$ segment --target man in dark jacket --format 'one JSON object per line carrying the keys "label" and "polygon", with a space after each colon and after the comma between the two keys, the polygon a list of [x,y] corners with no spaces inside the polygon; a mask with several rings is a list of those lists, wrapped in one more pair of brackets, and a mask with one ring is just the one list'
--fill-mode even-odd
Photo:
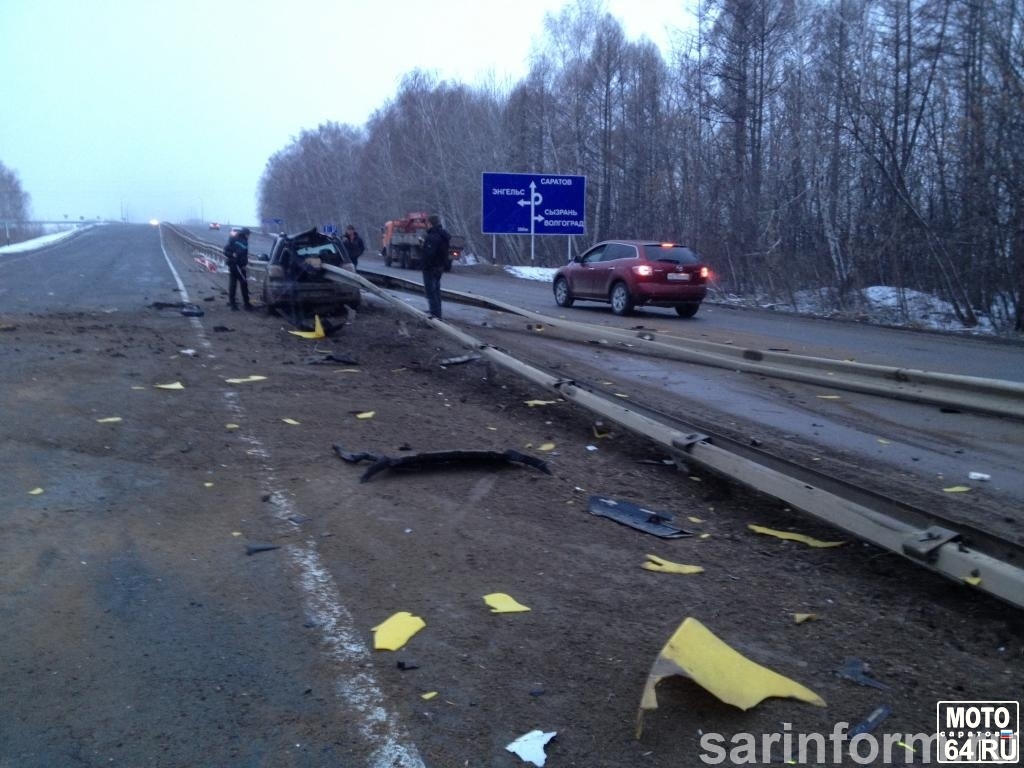
{"label": "man in dark jacket", "polygon": [[353,225],[349,224],[343,237],[343,243],[348,254],[353,264],[353,267],[358,268],[358,259],[365,250],[365,243]]}
{"label": "man in dark jacket", "polygon": [[244,309],[253,310],[249,297],[247,279],[248,243],[250,232],[248,228],[243,227],[236,233],[231,235],[223,251],[225,260],[229,270],[229,304],[232,310],[239,310],[236,299],[236,289],[240,286]]}
{"label": "man in dark jacket", "polygon": [[441,281],[449,255],[450,234],[441,226],[440,218],[433,213],[428,218],[429,227],[426,233],[422,247],[422,269],[424,290],[428,303],[430,315],[438,319],[442,319]]}

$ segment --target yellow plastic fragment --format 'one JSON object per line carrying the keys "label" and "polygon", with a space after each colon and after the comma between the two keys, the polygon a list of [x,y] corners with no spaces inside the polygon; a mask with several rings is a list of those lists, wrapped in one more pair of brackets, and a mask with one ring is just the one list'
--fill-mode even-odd
{"label": "yellow plastic fragment", "polygon": [[838,395],[818,395],[817,397],[820,399],[833,400],[838,400],[842,397]]}
{"label": "yellow plastic fragment", "polygon": [[887,439],[881,438],[877,438],[877,442],[883,445],[890,445],[891,441]]}
{"label": "yellow plastic fragment", "polygon": [[282,421],[287,424],[292,425],[300,425],[300,422],[291,418],[282,418]]}
{"label": "yellow plastic fragment", "polygon": [[239,537],[243,535],[242,532],[237,531],[233,531],[231,535],[234,537]]}
{"label": "yellow plastic fragment", "polygon": [[40,487],[36,487],[28,492],[28,494],[33,496],[40,495],[44,493],[44,489]]}
{"label": "yellow plastic fragment", "polygon": [[421,699],[429,701],[437,697],[439,693],[436,691],[432,691],[421,694]]}
{"label": "yellow plastic fragment", "polygon": [[960,485],[944,488],[943,491],[947,493],[964,493],[968,492],[972,489],[967,486]]}
{"label": "yellow plastic fragment", "polygon": [[543,400],[536,399],[524,401],[527,406],[530,407],[544,406],[548,405],[557,404],[558,401],[550,400]]}
{"label": "yellow plastic fragment", "polygon": [[175,381],[175,382],[163,384],[157,384],[153,387],[166,390],[182,390],[186,387],[179,381]]}
{"label": "yellow plastic fragment", "polygon": [[309,339],[318,339],[326,337],[319,315],[315,315],[314,322],[314,331],[289,331],[290,334]]}
{"label": "yellow plastic fragment", "polygon": [[630,395],[622,393],[616,393],[618,392],[614,393],[613,392],[614,396],[624,399],[629,399]]}
{"label": "yellow plastic fragment", "polygon": [[491,613],[509,613],[526,612],[532,610],[528,607],[521,604],[509,595],[504,593],[491,593],[483,597],[484,601],[491,609]]}
{"label": "yellow plastic fragment", "polygon": [[203,483],[204,487],[209,488],[214,486],[214,483],[210,481],[207,481]]}
{"label": "yellow plastic fragment", "polygon": [[663,678],[679,675],[690,678],[722,701],[746,711],[769,697],[790,697],[819,706],[825,706],[825,701],[810,689],[748,659],[726,644],[696,619],[689,617],[683,621],[662,649],[652,666],[646,682],[637,716],[636,738],[641,737],[644,712],[657,709],[656,687]]}
{"label": "yellow plastic fragment", "polygon": [[705,540],[711,537],[713,535],[710,533],[702,533],[704,534],[700,534],[699,538],[702,540]]}
{"label": "yellow plastic fragment", "polygon": [[645,554],[647,562],[644,562],[641,567],[649,571],[687,575],[699,574],[704,572],[704,568],[700,566],[682,564],[669,561],[652,554]]}
{"label": "yellow plastic fragment", "polygon": [[133,390],[143,390],[146,388],[140,385],[135,385],[130,388]]}
{"label": "yellow plastic fragment", "polygon": [[423,619],[408,612],[403,611],[394,614],[382,623],[373,628],[374,634],[374,650],[398,650],[404,646],[409,639],[426,626]]}
{"label": "yellow plastic fragment", "polygon": [[229,431],[233,431],[239,429],[239,425],[234,423],[227,423],[226,425],[225,423],[225,428]]}
{"label": "yellow plastic fragment", "polygon": [[806,622],[815,620],[817,619],[817,615],[813,613],[794,613],[792,614],[795,624],[802,624]]}
{"label": "yellow plastic fragment", "polygon": [[334,373],[356,373],[360,372],[360,369],[354,368],[343,368],[341,369],[336,369]]}
{"label": "yellow plastic fragment", "polygon": [[367,411],[356,414],[356,418],[362,420],[372,419],[375,415],[375,411]]}
{"label": "yellow plastic fragment", "polygon": [[704,522],[703,519],[699,518],[695,516],[688,516],[688,520],[693,523],[697,524],[701,524]]}
{"label": "yellow plastic fragment", "polygon": [[224,380],[228,383],[233,384],[251,383],[266,380],[267,376],[257,375],[252,375],[244,378],[232,378]]}
{"label": "yellow plastic fragment", "polygon": [[978,576],[970,575],[963,577],[963,581],[970,585],[975,587],[979,586],[982,582],[982,578]]}
{"label": "yellow plastic fragment", "polygon": [[99,418],[95,421],[102,424],[107,423],[118,423],[122,422],[122,417],[113,416],[115,417],[109,417]]}
{"label": "yellow plastic fragment", "polygon": [[539,446],[538,450],[541,451],[548,452],[553,451],[556,447],[555,443],[549,442],[543,444]]}
{"label": "yellow plastic fragment", "polygon": [[754,532],[786,540],[798,541],[812,547],[819,548],[825,548],[841,546],[845,544],[845,541],[827,542],[815,539],[806,535],[784,531],[781,531],[749,523],[748,528]]}

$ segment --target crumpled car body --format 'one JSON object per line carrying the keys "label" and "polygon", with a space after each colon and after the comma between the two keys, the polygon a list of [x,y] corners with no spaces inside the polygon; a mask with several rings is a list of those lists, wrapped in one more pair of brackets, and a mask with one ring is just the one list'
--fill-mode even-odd
{"label": "crumpled car body", "polygon": [[262,300],[268,312],[278,311],[294,318],[315,313],[329,315],[343,312],[348,308],[357,309],[362,301],[359,287],[330,279],[322,266],[328,264],[356,273],[342,241],[313,229],[293,235],[276,235],[269,255],[260,257],[260,261],[267,261],[262,283]]}

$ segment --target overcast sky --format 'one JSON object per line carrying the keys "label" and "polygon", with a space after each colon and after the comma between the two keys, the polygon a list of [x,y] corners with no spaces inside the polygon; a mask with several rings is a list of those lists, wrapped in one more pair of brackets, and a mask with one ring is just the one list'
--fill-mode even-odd
{"label": "overcast sky", "polygon": [[[527,73],[531,44],[542,37],[544,14],[557,11],[574,0],[285,0],[164,0],[156,4],[131,0],[0,0],[0,70],[3,74],[0,162],[18,175],[36,220],[119,218],[255,223],[258,182],[268,158],[301,132],[329,121],[361,126],[396,93],[402,76],[416,68],[471,85],[493,79],[500,83],[517,80]],[[606,9],[621,21],[628,38],[648,37],[666,50],[672,30],[692,26],[692,0],[606,0]]]}

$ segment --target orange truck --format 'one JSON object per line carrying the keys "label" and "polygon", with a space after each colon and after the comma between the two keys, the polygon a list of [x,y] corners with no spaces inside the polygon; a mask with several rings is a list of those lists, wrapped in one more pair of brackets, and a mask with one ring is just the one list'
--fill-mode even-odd
{"label": "orange truck", "polygon": [[[429,226],[427,213],[420,211],[408,213],[405,218],[387,221],[382,228],[382,238],[380,254],[384,258],[385,266],[389,267],[396,262],[402,269],[419,268],[422,263],[422,244]],[[450,235],[449,256],[445,271],[450,270],[452,261],[461,257],[465,242],[464,236]]]}

